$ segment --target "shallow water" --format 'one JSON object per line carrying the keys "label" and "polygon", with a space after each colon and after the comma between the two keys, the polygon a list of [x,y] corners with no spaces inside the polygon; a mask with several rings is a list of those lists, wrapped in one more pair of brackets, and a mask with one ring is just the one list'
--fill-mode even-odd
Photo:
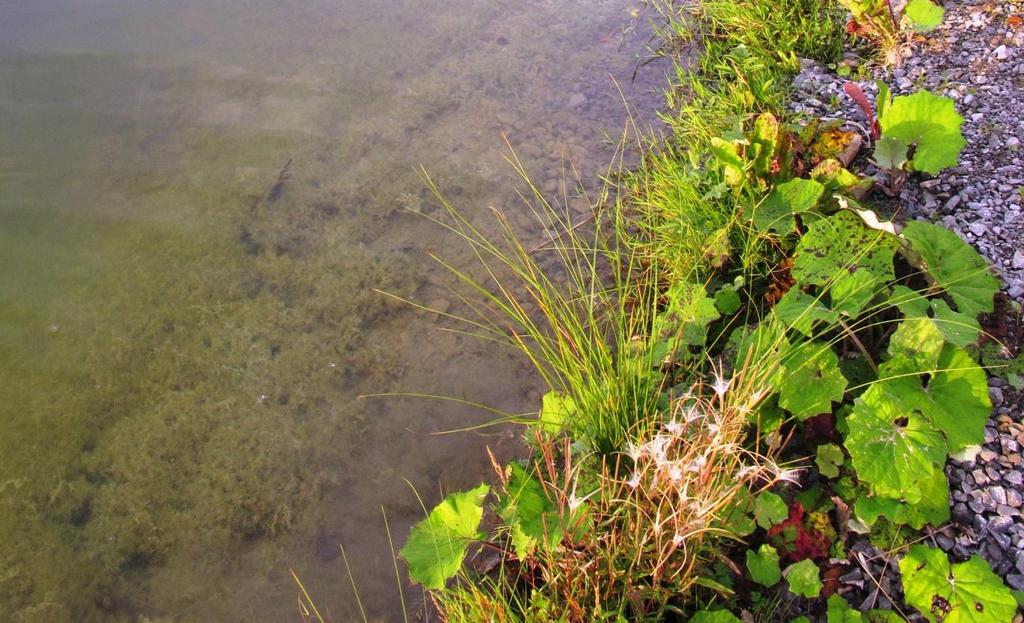
{"label": "shallow water", "polygon": [[[504,131],[546,193],[562,196],[562,167],[571,159],[587,179],[608,162],[627,116],[610,73],[640,109],[656,99],[647,86],[629,81],[645,39],[634,31],[629,0],[164,0],[0,0],[0,379],[0,621],[280,621],[297,619],[292,568],[335,621],[358,619],[338,545],[344,544],[370,618],[401,619],[382,508],[398,545],[421,512],[411,484],[431,503],[442,491],[472,485],[487,477],[485,444],[506,458],[519,450],[514,430],[440,436],[431,433],[482,423],[491,415],[450,403],[411,398],[357,399],[361,393],[419,391],[464,398],[518,413],[539,403],[538,384],[523,360],[449,331],[436,318],[377,294],[381,289],[436,307],[452,306],[452,278],[427,258],[435,252],[459,267],[472,267],[469,251],[419,214],[441,215],[416,168],[422,164],[454,203],[484,224],[491,205],[503,209],[527,238],[544,236],[516,197],[517,179],[505,161]],[[568,200],[583,219],[583,204]]]}

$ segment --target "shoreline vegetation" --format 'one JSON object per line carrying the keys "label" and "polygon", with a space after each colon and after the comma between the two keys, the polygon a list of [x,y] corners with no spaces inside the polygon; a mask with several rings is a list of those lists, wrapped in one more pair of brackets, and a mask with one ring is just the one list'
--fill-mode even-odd
{"label": "shoreline vegetation", "polygon": [[[952,98],[920,88],[895,96],[883,80],[864,92],[943,22],[943,7],[928,0],[709,0],[684,6],[666,0],[652,3],[659,21],[659,53],[674,60],[676,70],[666,95],[668,140],[643,146],[641,164],[617,177],[613,191],[595,201],[592,224],[581,228],[537,190],[527,203],[547,230],[560,233],[539,249],[528,248],[507,225],[502,240],[490,240],[448,204],[448,226],[473,248],[489,279],[481,282],[461,273],[475,317],[463,319],[469,332],[524,352],[549,387],[538,416],[524,425],[531,457],[495,468],[494,481],[448,496],[412,529],[399,554],[442,621],[562,622],[693,621],[697,623],[904,621],[999,623],[1015,622],[1020,597],[981,555],[946,555],[935,536],[951,522],[947,460],[969,461],[987,440],[991,377],[1021,383],[1020,344],[993,336],[995,323],[1019,320],[1020,306],[1000,292],[1000,280],[977,251],[941,225],[906,218],[899,200],[903,186],[958,165],[964,121]],[[849,79],[844,92],[858,106],[858,116],[832,122],[792,111],[790,86],[807,58]]]}

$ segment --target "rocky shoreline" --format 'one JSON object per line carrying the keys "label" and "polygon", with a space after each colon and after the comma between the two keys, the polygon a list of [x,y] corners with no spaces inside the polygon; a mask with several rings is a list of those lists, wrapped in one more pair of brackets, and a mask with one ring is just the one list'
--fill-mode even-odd
{"label": "rocky shoreline", "polygon": [[[946,1],[943,25],[901,50],[903,61],[898,67],[876,69],[871,77],[887,83],[895,94],[905,94],[924,88],[953,99],[965,120],[963,132],[967,142],[958,166],[931,178],[916,176],[907,181],[898,198],[897,218],[939,222],[968,242],[993,264],[1003,281],[996,311],[982,323],[1005,358],[1020,354],[1024,333],[1021,312],[1024,293],[1024,141],[1024,2],[979,0]],[[959,562],[979,553],[1013,590],[1024,590],[1024,392],[995,374],[988,379],[993,410],[985,431],[985,443],[975,455],[948,460],[946,469],[950,486],[951,522],[929,531],[929,540]],[[806,60],[795,82],[791,111],[850,123],[867,134],[867,119],[843,90],[848,78]],[[853,546],[851,558],[862,563],[839,578],[840,591],[856,608],[889,607],[901,600],[896,561],[864,540]],[[856,80],[872,100],[878,92],[873,80]],[[861,58],[850,51],[843,63],[856,69]],[[866,173],[876,173],[868,163]]]}

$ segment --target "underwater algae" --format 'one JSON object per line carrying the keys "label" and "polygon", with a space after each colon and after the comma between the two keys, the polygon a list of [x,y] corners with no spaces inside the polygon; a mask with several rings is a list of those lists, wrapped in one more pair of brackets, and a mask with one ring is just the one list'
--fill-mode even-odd
{"label": "underwater algae", "polygon": [[[422,163],[448,198],[479,222],[492,223],[492,205],[529,235],[547,236],[515,197],[516,174],[507,163],[503,134],[557,196],[566,156],[591,173],[602,128],[615,135],[621,104],[615,95],[600,99],[622,15],[619,2],[587,3],[593,11],[567,11],[561,2],[399,2],[383,10],[377,2],[302,3],[256,0],[232,32],[240,6],[176,0],[128,14],[127,22],[159,14],[160,33],[119,26],[118,34],[92,31],[119,25],[117,8],[98,7],[112,21],[53,31],[59,49],[92,49],[109,36],[118,52],[50,52],[0,59],[0,154],[0,372],[6,391],[0,414],[0,621],[183,621],[280,620],[295,613],[289,566],[340,615],[351,600],[336,546],[345,543],[370,614],[400,621],[387,551],[379,505],[385,503],[396,539],[422,514],[405,478],[428,500],[487,472],[483,443],[508,456],[516,442],[504,433],[426,437],[488,418],[475,410],[419,400],[357,401],[356,395],[394,389],[456,395],[517,411],[536,401],[532,378],[486,345],[438,328],[437,320],[376,293],[378,289],[459,313],[442,268],[430,267],[428,252],[462,267],[474,265],[470,251],[426,221],[442,213],[416,166]],[[566,102],[584,90],[590,102],[574,109]],[[288,179],[279,193],[271,192],[289,159]]]}
{"label": "underwater algae", "polygon": [[[21,270],[6,271],[0,286],[4,324],[0,368],[7,389],[0,440],[0,542],[0,620],[114,620],[132,609],[123,589],[124,575],[185,551],[226,560],[245,540],[286,531],[318,492],[325,476],[316,468],[344,453],[347,429],[356,423],[336,416],[334,405],[351,401],[360,382],[383,387],[395,360],[372,336],[372,328],[397,313],[397,305],[373,289],[411,293],[418,273],[403,254],[375,251],[348,236],[336,222],[340,209],[299,171],[277,202],[261,200],[279,165],[275,153],[305,153],[287,133],[218,136],[206,130],[201,136],[174,135],[158,162],[105,171],[103,187],[73,207],[36,185],[13,185],[0,201],[6,223],[22,216],[25,205],[37,208],[20,223],[17,237],[5,240],[4,262]],[[76,186],[94,174],[47,160],[47,175],[68,176],[61,187]],[[58,249],[50,251],[52,218],[64,221]],[[127,222],[109,213],[131,203]],[[19,163],[22,170],[43,170],[31,161]],[[296,158],[296,169],[312,158]]]}

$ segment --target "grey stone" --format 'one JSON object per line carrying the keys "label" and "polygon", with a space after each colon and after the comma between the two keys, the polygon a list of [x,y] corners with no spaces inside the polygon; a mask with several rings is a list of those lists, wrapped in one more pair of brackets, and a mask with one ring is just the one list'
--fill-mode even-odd
{"label": "grey stone", "polygon": [[1000,517],[995,519],[1001,519],[1014,517],[1020,515],[1020,512],[1015,508],[1011,506],[1004,504],[1000,504],[996,506],[996,511]]}
{"label": "grey stone", "polygon": [[935,535],[935,539],[938,546],[944,551],[948,551],[952,550],[955,545],[955,541],[947,535],[939,533]]}
{"label": "grey stone", "polygon": [[1010,587],[1017,590],[1024,590],[1024,575],[1020,574],[1009,574],[1005,578]]}
{"label": "grey stone", "polygon": [[989,395],[992,402],[993,406],[999,406],[1003,403],[1004,399],[1001,389],[997,387],[989,387]]}
{"label": "grey stone", "polygon": [[992,521],[988,522],[988,530],[993,534],[1005,534],[1010,532],[1010,527],[1014,525],[1013,517],[999,515],[996,517],[992,517]]}
{"label": "grey stone", "polygon": [[1012,264],[1013,268],[1018,269],[1024,269],[1024,252],[1020,248],[1014,251],[1012,259]]}
{"label": "grey stone", "polygon": [[972,511],[963,503],[958,503],[952,508],[951,515],[953,520],[958,523],[968,525],[971,523],[973,515]]}
{"label": "grey stone", "polygon": [[583,105],[587,103],[587,98],[584,94],[580,93],[575,93],[570,96],[568,103],[570,107],[578,107]]}

